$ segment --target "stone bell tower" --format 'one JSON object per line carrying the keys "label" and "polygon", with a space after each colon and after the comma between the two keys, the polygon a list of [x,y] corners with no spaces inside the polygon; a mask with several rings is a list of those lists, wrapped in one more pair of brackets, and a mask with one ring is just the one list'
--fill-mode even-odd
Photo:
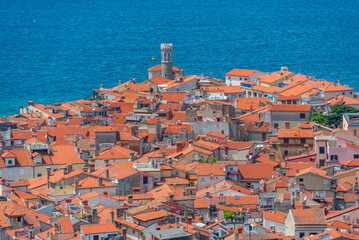
{"label": "stone bell tower", "polygon": [[166,44],[162,43],[161,46],[161,66],[162,68],[161,73],[161,77],[169,79],[173,79],[172,59],[172,57],[173,43]]}

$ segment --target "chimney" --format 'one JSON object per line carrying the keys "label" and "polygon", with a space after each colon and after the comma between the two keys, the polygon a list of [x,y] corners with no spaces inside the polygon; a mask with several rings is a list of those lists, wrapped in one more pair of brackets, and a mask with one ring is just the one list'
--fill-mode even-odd
{"label": "chimney", "polygon": [[103,186],[103,181],[101,177],[99,177],[98,180],[98,184],[99,186]]}
{"label": "chimney", "polygon": [[123,228],[122,229],[122,236],[124,240],[126,240],[126,236],[127,228],[125,227]]}
{"label": "chimney", "polygon": [[68,164],[67,169],[67,173],[70,173],[72,170],[72,164],[70,164],[72,163]]}
{"label": "chimney", "polygon": [[128,195],[127,198],[127,202],[130,204],[134,203],[133,202],[133,196],[132,195]]}
{"label": "chimney", "polygon": [[114,221],[114,212],[112,208],[110,215],[111,213],[110,217],[111,215],[111,223],[115,222]]}
{"label": "chimney", "polygon": [[269,155],[269,160],[273,162],[275,162],[275,153],[271,152]]}
{"label": "chimney", "polygon": [[224,134],[224,130],[221,130],[221,134]]}
{"label": "chimney", "polygon": [[182,151],[183,147],[183,146],[182,142],[176,142],[176,145],[177,153]]}
{"label": "chimney", "polygon": [[267,192],[267,183],[265,181],[263,184],[263,192]]}
{"label": "chimney", "polygon": [[83,200],[82,203],[83,206],[88,206],[88,200]]}
{"label": "chimney", "polygon": [[105,173],[106,171],[106,178],[109,179],[110,178],[109,173],[109,169],[106,169]]}
{"label": "chimney", "polygon": [[97,224],[98,223],[97,208],[92,208],[92,224]]}
{"label": "chimney", "polygon": [[65,198],[66,208],[66,209],[69,213],[70,209],[70,208],[72,200],[71,198]]}
{"label": "chimney", "polygon": [[89,167],[90,173],[94,172],[95,170],[95,163],[89,163]]}
{"label": "chimney", "polygon": [[106,159],[103,161],[105,162],[105,166],[107,167],[111,164],[109,164],[109,161],[110,160]]}
{"label": "chimney", "polygon": [[168,160],[168,163],[170,167],[172,167],[173,161],[172,156],[170,156]]}
{"label": "chimney", "polygon": [[63,175],[66,175],[67,173],[67,167],[63,167],[62,169],[63,171]]}
{"label": "chimney", "polygon": [[50,167],[46,167],[47,175],[47,187],[50,188],[50,181],[49,181],[51,173],[52,168]]}
{"label": "chimney", "polygon": [[133,152],[128,153],[130,154],[130,161],[135,161],[136,160],[135,157],[135,153]]}
{"label": "chimney", "polygon": [[210,196],[210,192],[206,192],[206,198],[208,199]]}
{"label": "chimney", "polygon": [[28,229],[28,238],[30,239],[34,238],[34,231],[33,227],[32,227]]}
{"label": "chimney", "polygon": [[238,226],[237,229],[238,234],[242,234],[243,230],[243,226]]}
{"label": "chimney", "polygon": [[290,122],[289,121],[285,121],[285,129],[290,129]]}
{"label": "chimney", "polygon": [[197,121],[199,122],[203,121],[203,116],[197,116]]}
{"label": "chimney", "polygon": [[188,220],[188,224],[191,225],[192,225],[193,220],[192,216],[190,216],[186,219]]}
{"label": "chimney", "polygon": [[28,101],[28,106],[34,106],[34,101]]}
{"label": "chimney", "polygon": [[76,178],[74,180],[74,191],[76,195],[78,192],[78,186],[79,180],[80,179]]}
{"label": "chimney", "polygon": [[139,131],[138,126],[132,126],[131,129],[132,136],[136,137],[137,139],[139,136]]}
{"label": "chimney", "polygon": [[87,173],[89,169],[88,167],[83,167],[83,172],[86,172]]}

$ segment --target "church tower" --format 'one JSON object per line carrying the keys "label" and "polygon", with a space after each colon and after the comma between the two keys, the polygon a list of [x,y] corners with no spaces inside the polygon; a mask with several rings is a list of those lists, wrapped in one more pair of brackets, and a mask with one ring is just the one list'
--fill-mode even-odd
{"label": "church tower", "polygon": [[166,44],[162,43],[161,46],[161,66],[162,68],[161,73],[161,77],[169,79],[173,79],[172,59],[172,57],[173,43]]}

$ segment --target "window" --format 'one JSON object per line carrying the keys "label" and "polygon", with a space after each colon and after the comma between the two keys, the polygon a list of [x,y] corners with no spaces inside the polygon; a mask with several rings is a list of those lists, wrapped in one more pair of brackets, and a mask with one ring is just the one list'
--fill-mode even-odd
{"label": "window", "polygon": [[8,170],[8,175],[11,176],[13,175],[13,170],[11,169]]}
{"label": "window", "polygon": [[305,144],[306,143],[306,139],[305,138],[301,138],[300,140],[301,144]]}
{"label": "window", "polygon": [[324,166],[325,164],[325,160],[323,159],[319,161],[320,166]]}
{"label": "window", "polygon": [[350,92],[350,95],[354,94],[352,93],[354,92]]}
{"label": "window", "polygon": [[284,138],[284,144],[289,144],[289,139],[288,138]]}
{"label": "window", "polygon": [[177,170],[175,174],[178,176],[179,174],[179,172]]}
{"label": "window", "polygon": [[343,92],[343,95],[345,95],[345,92]]}
{"label": "window", "polygon": [[205,180],[205,178],[203,176],[201,180],[203,183]]}
{"label": "window", "polygon": [[299,178],[299,182],[304,182],[304,179],[303,178]]}
{"label": "window", "polygon": [[148,178],[149,177],[145,176],[143,178],[143,184],[148,184]]}
{"label": "window", "polygon": [[324,154],[325,152],[325,147],[319,147],[319,152],[320,154]]}
{"label": "window", "polygon": [[99,235],[94,235],[93,238],[93,240],[99,240]]}
{"label": "window", "polygon": [[278,123],[274,123],[274,128],[278,128],[279,124],[278,126]]}
{"label": "window", "polygon": [[284,150],[284,154],[283,152],[284,156],[288,156],[289,154],[288,150]]}
{"label": "window", "polygon": [[20,175],[23,175],[24,173],[24,169],[20,169]]}
{"label": "window", "polygon": [[338,160],[338,155],[331,155],[330,159],[331,157],[331,160]]}
{"label": "window", "polygon": [[354,154],[354,159],[358,159],[359,158],[359,154]]}
{"label": "window", "polygon": [[17,217],[16,220],[17,222],[21,222],[22,220],[22,218],[21,217]]}
{"label": "window", "polygon": [[41,174],[37,174],[37,177],[41,177],[43,175]]}
{"label": "window", "polygon": [[328,180],[323,180],[323,184],[326,185],[328,184]]}
{"label": "window", "polygon": [[209,136],[208,141],[212,141],[212,138],[210,137]]}
{"label": "window", "polygon": [[60,186],[59,189],[62,190],[65,188],[62,186]]}

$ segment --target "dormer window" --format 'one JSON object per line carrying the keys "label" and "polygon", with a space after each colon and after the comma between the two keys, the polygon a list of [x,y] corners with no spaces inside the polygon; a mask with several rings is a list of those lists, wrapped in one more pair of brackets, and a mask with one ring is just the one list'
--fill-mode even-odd
{"label": "dormer window", "polygon": [[15,166],[15,158],[5,158],[6,167]]}

